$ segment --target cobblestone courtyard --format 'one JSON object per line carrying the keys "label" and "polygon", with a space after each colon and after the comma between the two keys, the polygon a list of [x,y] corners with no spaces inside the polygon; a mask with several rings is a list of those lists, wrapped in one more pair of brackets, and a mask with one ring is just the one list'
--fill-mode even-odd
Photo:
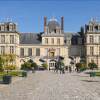
{"label": "cobblestone courtyard", "polygon": [[71,73],[71,74],[67,72],[64,74],[55,73],[52,71],[39,71],[34,74],[30,73],[28,73],[28,77],[26,78],[22,78],[18,79],[11,84],[10,85],[6,85],[0,84],[0,100],[100,100],[100,79],[99,77],[91,78],[89,76],[82,73],[78,74],[74,72],[75,73]]}

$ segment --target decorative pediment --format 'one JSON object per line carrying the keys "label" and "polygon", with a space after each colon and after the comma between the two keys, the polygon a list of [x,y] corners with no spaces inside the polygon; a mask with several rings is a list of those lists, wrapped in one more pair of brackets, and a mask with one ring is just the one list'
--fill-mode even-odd
{"label": "decorative pediment", "polygon": [[55,52],[55,49],[54,48],[50,48],[49,47],[48,52]]}

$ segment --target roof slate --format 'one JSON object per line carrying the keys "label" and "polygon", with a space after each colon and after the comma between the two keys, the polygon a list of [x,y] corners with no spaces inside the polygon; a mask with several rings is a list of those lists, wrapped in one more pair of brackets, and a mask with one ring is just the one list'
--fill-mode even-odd
{"label": "roof slate", "polygon": [[37,33],[21,33],[20,38],[20,44],[41,44],[41,43],[38,39]]}

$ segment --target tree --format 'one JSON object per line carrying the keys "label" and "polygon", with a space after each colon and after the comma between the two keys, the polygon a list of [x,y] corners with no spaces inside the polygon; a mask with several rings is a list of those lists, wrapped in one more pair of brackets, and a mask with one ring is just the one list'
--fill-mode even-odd
{"label": "tree", "polygon": [[46,69],[48,68],[48,65],[45,63],[43,63],[42,66],[43,67]]}
{"label": "tree", "polygon": [[5,69],[3,67],[4,61],[3,57],[0,55],[0,71],[3,71]]}
{"label": "tree", "polygon": [[21,70],[31,70],[31,63],[27,62],[23,62],[25,63],[21,65]]}
{"label": "tree", "polygon": [[37,69],[38,67],[38,65],[31,59],[27,61],[31,64],[31,68]]}
{"label": "tree", "polygon": [[9,60],[12,65],[15,60],[16,56],[17,55],[12,54],[7,55],[9,56]]}
{"label": "tree", "polygon": [[92,70],[95,68],[97,68],[97,64],[93,62],[90,62],[88,65],[88,67]]}

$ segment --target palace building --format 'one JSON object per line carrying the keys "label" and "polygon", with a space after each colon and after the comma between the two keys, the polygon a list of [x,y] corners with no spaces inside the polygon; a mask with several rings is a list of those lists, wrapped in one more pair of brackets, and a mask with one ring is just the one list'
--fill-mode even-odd
{"label": "palace building", "polygon": [[0,24],[0,54],[15,54],[16,56],[16,62],[15,62],[18,67],[24,62],[22,61],[26,61],[30,59],[31,59],[37,63],[39,65],[41,65],[41,63],[39,59],[43,59],[48,65],[48,69],[55,66],[55,64],[54,60],[58,60],[56,59],[60,56],[64,57],[64,61],[65,65],[68,65],[68,47],[66,43],[63,41],[65,41],[64,26],[64,19],[65,18],[61,17],[61,23],[60,23],[54,18],[50,19],[48,22],[46,17],[44,17],[44,32],[42,33],[24,33],[18,32],[16,23],[10,22],[5,22]]}
{"label": "palace building", "polygon": [[[65,65],[65,66],[69,66],[71,63],[72,61],[75,66],[75,63],[85,60],[87,62],[87,66],[89,62],[94,61],[98,66],[99,68],[100,64],[100,23],[96,22],[98,21],[92,20],[88,23],[90,24],[85,25],[85,28],[81,28],[81,31],[77,33],[74,33],[64,32],[64,17],[61,17],[61,21],[60,22],[56,19],[53,17],[52,19],[48,20],[47,17],[44,17],[44,31],[39,33],[22,33],[18,31],[17,26],[16,24],[12,22],[8,22],[0,23],[0,55],[7,54],[15,54],[16,56],[16,61],[14,62],[17,66],[19,69],[23,62],[28,60],[31,59],[39,65],[41,65],[41,63],[40,59],[44,60],[48,65],[48,69],[53,68],[55,65],[55,60],[57,60],[59,56],[63,57],[64,58],[63,61]],[[71,59],[72,58],[74,59]]]}

